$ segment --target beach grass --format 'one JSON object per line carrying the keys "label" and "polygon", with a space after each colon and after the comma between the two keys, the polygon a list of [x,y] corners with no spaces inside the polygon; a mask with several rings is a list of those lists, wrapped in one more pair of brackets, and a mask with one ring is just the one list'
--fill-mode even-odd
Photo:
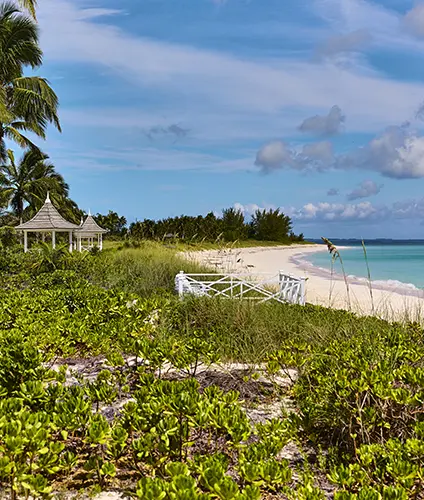
{"label": "beach grass", "polygon": [[180,255],[173,249],[168,248],[161,244],[148,241],[140,243],[137,248],[122,248],[118,250],[112,247],[109,251],[104,252],[95,259],[86,270],[87,278],[92,282],[107,288],[114,288],[137,294],[142,297],[154,295],[169,295],[173,293],[175,284],[175,276],[182,270],[193,273],[209,271],[206,267],[194,262],[189,262]]}

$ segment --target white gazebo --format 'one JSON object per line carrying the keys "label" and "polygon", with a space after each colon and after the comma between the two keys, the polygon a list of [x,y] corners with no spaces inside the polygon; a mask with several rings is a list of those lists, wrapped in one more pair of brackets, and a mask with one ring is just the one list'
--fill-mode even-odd
{"label": "white gazebo", "polygon": [[[89,213],[85,220],[74,232],[76,240],[77,245],[77,249],[80,253],[83,249],[88,250],[96,246],[101,250],[103,249],[103,235],[109,231],[104,229],[97,224],[90,212]],[[84,245],[83,240],[86,240]]]}
{"label": "white gazebo", "polygon": [[56,233],[69,233],[69,251],[72,252],[73,248],[73,233],[80,227],[64,219],[53,205],[48,194],[44,204],[37,214],[29,221],[21,224],[16,227],[16,229],[24,232],[24,252],[28,251],[28,232],[42,233],[44,238],[44,233],[51,233],[52,241],[52,247],[56,249]]}

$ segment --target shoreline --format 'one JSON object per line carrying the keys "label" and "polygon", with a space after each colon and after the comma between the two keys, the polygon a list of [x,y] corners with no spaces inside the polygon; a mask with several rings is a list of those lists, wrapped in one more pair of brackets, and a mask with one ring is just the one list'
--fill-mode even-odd
{"label": "shoreline", "polygon": [[[393,279],[393,280],[370,280],[365,276],[347,275],[348,284],[366,286],[368,289],[370,282],[373,289],[389,292],[401,293],[406,295],[424,299],[424,289],[419,288],[412,283],[408,283]],[[328,269],[316,266],[309,261],[302,258],[307,254],[301,253],[290,256],[290,262],[300,269],[302,268],[308,268],[312,274],[328,281],[336,280],[345,282],[342,274],[336,272],[330,273],[332,272]],[[338,247],[339,250],[347,249],[353,247]]]}
{"label": "shoreline", "polygon": [[347,309],[362,315],[374,315],[390,320],[422,321],[424,314],[424,290],[419,289],[397,281],[383,283],[376,281],[371,281],[371,291],[367,278],[347,276],[348,292],[343,276],[315,266],[304,258],[309,254],[328,250],[325,244],[315,244],[313,245],[295,245],[284,247],[256,247],[215,250],[208,250],[184,253],[186,258],[191,259],[222,272],[232,272],[247,273],[252,275],[266,273],[277,273],[281,271],[296,276],[306,278],[306,301],[311,304],[338,309]]}

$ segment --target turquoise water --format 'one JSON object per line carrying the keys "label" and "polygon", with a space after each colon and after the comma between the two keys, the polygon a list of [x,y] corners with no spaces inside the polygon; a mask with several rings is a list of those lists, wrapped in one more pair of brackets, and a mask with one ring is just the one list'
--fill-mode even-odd
{"label": "turquoise water", "polygon": [[[372,245],[367,247],[367,255],[370,269],[371,277],[373,281],[385,282],[390,285],[396,282],[400,282],[420,288],[424,289],[424,244],[418,245]],[[340,250],[345,269],[347,275],[366,278],[367,276],[367,270],[362,247],[356,246]],[[319,253],[307,255],[304,259],[316,266],[325,269],[331,269],[331,258],[327,251]],[[334,269],[335,272],[341,272],[340,264],[336,261]]]}

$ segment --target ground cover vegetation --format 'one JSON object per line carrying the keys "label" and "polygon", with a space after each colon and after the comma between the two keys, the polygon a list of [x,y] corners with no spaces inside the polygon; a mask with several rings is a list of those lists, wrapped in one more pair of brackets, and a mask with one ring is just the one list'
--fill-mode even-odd
{"label": "ground cover vegetation", "polygon": [[[183,263],[175,251],[151,242],[137,248],[71,255],[64,251],[35,251],[25,255],[12,246],[1,251],[4,264],[1,271],[0,318],[0,485],[11,498],[59,496],[62,491],[118,490],[139,498],[187,499],[198,498],[240,499],[271,498],[403,499],[424,497],[424,422],[424,346],[422,326],[415,324],[388,323],[376,318],[359,318],[351,313],[307,305],[253,304],[244,301],[190,298],[181,302],[173,295],[173,277]],[[267,417],[257,420],[251,415],[263,408],[275,408]],[[243,370],[227,370],[230,362],[244,363]],[[277,384],[280,377],[289,379],[287,386]],[[296,453],[286,453],[295,446]]]}

